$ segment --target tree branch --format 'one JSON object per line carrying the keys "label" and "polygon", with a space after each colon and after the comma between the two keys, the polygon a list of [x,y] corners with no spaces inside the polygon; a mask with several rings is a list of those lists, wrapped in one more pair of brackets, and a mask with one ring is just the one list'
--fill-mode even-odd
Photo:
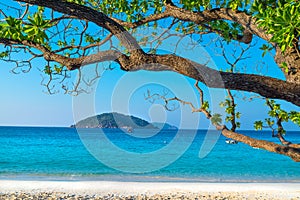
{"label": "tree branch", "polygon": [[[121,65],[121,69],[128,71],[146,70],[153,71],[174,71],[192,78],[199,81],[212,88],[222,88],[234,90],[238,90],[257,93],[267,98],[282,99],[286,100],[296,105],[300,106],[300,85],[298,84],[290,83],[277,79],[269,77],[251,74],[234,73],[218,71],[178,56],[170,54],[166,55],[160,55],[146,54],[142,57],[129,56],[128,57],[118,52],[115,56],[120,56],[115,60]],[[97,62],[97,55],[93,55],[92,59],[89,55],[85,58],[91,58],[89,62]],[[99,58],[103,59],[101,55]]]}
{"label": "tree branch", "polygon": [[[257,24],[255,24],[255,20],[252,16],[247,14],[247,13],[226,8],[207,10],[200,12],[194,12],[190,11],[180,8],[169,2],[165,4],[166,8],[164,12],[156,14],[151,15],[140,20],[135,22],[128,22],[118,19],[112,18],[121,25],[128,28],[136,28],[147,23],[170,17],[181,20],[182,21],[193,22],[199,25],[213,21],[218,20],[228,20],[239,23],[245,30],[244,35],[240,35],[236,38],[231,38],[233,39],[247,44],[251,42],[253,33],[259,37],[268,41],[272,38],[272,35],[266,33],[265,30],[258,28]],[[222,32],[217,30],[211,29],[210,30],[218,34],[222,35]]]}
{"label": "tree branch", "polygon": [[126,47],[129,52],[140,54],[143,54],[143,50],[140,47],[135,39],[127,32],[125,28],[112,19],[107,16],[103,13],[95,10],[91,8],[73,3],[68,2],[61,0],[46,0],[48,1],[40,0],[13,0],[15,1],[29,3],[29,4],[41,6],[51,8],[51,9],[61,13],[67,14],[71,16],[75,16],[79,19],[86,20],[93,22],[99,26],[104,28],[108,30],[118,38],[122,44]]}
{"label": "tree branch", "polygon": [[[178,101],[178,102],[183,104],[184,105],[188,105],[192,108],[192,112],[200,112],[205,114],[207,118],[211,121],[216,128],[216,129],[221,131],[221,132],[225,137],[230,138],[239,142],[241,142],[250,146],[253,147],[267,150],[268,151],[280,154],[287,156],[291,158],[296,162],[300,162],[300,149],[292,147],[280,145],[269,141],[255,139],[248,136],[231,131],[224,125],[219,124],[212,121],[212,117],[209,112],[205,109],[202,108],[202,104],[201,103],[200,108],[197,109],[191,102],[185,101],[176,97],[171,98],[167,98],[163,95],[155,94],[150,94],[150,92],[148,92],[148,96],[145,98],[148,100],[154,97],[158,97],[164,100],[165,104],[165,109],[166,107],[169,111],[168,107],[168,103],[171,101]],[[196,87],[198,91],[202,91],[198,86],[198,82],[196,82],[197,87]],[[200,92],[200,99],[203,99],[203,94],[204,93]],[[206,114],[209,113],[209,115]]]}
{"label": "tree branch", "polygon": [[280,154],[285,155],[293,159],[294,161],[299,162],[300,162],[300,149],[286,146],[267,141],[255,139],[248,136],[231,131],[226,128],[225,127],[222,131],[222,134],[227,137],[243,143],[248,145],[254,147],[267,150],[268,151]]}
{"label": "tree branch", "polygon": [[165,11],[161,13],[151,15],[138,21],[134,22],[128,22],[115,18],[111,18],[115,21],[121,25],[125,27],[133,29],[145,24],[169,17],[170,17],[170,14],[168,10]]}
{"label": "tree branch", "polygon": [[226,72],[222,72],[210,68],[200,64],[178,56],[169,54],[167,55],[146,55],[141,59],[138,60],[134,59],[130,59],[131,63],[127,67],[129,71],[142,70],[158,71],[165,70],[174,71],[179,73],[190,77],[203,83],[209,87],[214,88],[224,88],[234,90],[238,90],[258,93],[262,96],[269,98],[282,99],[286,100],[296,105],[300,106],[300,85],[293,83],[288,83],[284,81],[277,79],[269,77],[251,74],[234,73]]}
{"label": "tree branch", "polygon": [[231,124],[232,128],[231,126],[231,131],[235,132],[236,128],[237,128],[236,117],[236,107],[235,100],[230,90],[228,88],[227,91],[230,101],[230,105],[228,105],[232,107],[232,110],[230,114],[231,120],[230,119]]}
{"label": "tree branch", "polygon": [[[147,54],[142,51],[134,38],[126,31],[124,27],[102,13],[87,7],[61,0],[14,0],[32,4],[47,7],[59,12],[63,13],[96,23],[96,24],[109,30],[112,34],[117,36],[121,42],[131,53],[129,57],[116,51],[110,51],[101,52],[97,55],[93,55],[79,58],[67,58],[63,56],[49,52],[47,49],[37,46],[44,54],[46,60],[56,61],[65,65],[71,70],[76,69],[88,63],[98,62],[110,60],[114,60],[119,63],[122,69],[128,71],[144,70],[155,71],[160,71],[165,70],[174,71],[190,77],[203,83],[212,88],[224,88],[234,90],[239,90],[257,93],[267,98],[284,99],[296,105],[300,106],[300,84],[294,83],[288,83],[284,81],[268,77],[250,74],[242,74],[218,71],[175,55],[161,55]],[[167,8],[173,17],[177,18],[183,21],[192,21],[199,24],[213,20],[222,19],[237,21],[238,22],[256,34],[260,34],[264,39],[270,39],[269,35],[263,36],[259,29],[254,25],[252,17],[242,12],[225,9],[217,9],[205,11],[200,13],[188,11],[177,7],[171,4],[166,4]],[[22,41],[22,45],[26,45],[26,41]]]}
{"label": "tree branch", "polygon": [[286,100],[296,105],[300,106],[300,85],[298,84],[290,83],[277,79],[269,77],[251,74],[223,72],[212,69],[206,66],[175,55],[169,54],[165,55],[145,54],[141,57],[139,57],[134,54],[127,56],[116,50],[108,50],[91,55],[78,58],[71,58],[56,54],[39,44],[25,40],[23,41],[19,41],[7,39],[0,39],[0,43],[7,45],[23,45],[33,47],[39,50],[44,54],[44,58],[48,61],[55,61],[64,65],[70,70],[77,69],[85,65],[107,61],[115,61],[120,64],[122,70],[129,71],[145,70],[154,71],[174,71],[192,78],[199,81],[212,88],[224,88],[234,90],[239,90],[257,93],[267,98],[282,99]]}
{"label": "tree branch", "polygon": [[241,39],[246,43],[250,43],[252,39],[251,34],[254,34],[268,41],[271,39],[272,35],[268,34],[262,29],[258,28],[253,17],[244,12],[239,11],[226,8],[221,8],[209,10],[206,10],[202,12],[194,12],[190,11],[177,7],[173,5],[167,5],[167,9],[170,10],[170,15],[175,18],[179,19],[183,21],[191,21],[195,23],[200,25],[214,20],[229,20],[235,22],[236,22],[241,25],[242,25],[245,30],[245,38]]}
{"label": "tree branch", "polygon": [[[276,137],[278,138],[282,145],[286,146],[300,149],[300,144],[295,144],[291,142],[286,140],[283,135],[284,131],[285,133],[282,123],[282,119],[279,114],[275,111],[276,122],[278,129],[277,128],[277,133]],[[266,101],[268,107],[272,110],[274,110],[274,108],[270,101],[269,100],[268,98]]]}

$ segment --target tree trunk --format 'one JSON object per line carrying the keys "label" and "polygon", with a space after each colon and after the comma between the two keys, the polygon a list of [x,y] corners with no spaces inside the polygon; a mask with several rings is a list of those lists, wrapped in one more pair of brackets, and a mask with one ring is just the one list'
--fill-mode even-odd
{"label": "tree trunk", "polygon": [[286,79],[287,82],[300,84],[300,51],[296,48],[288,48],[283,54],[278,46],[276,49],[276,54],[275,59],[276,63],[280,66],[282,66],[283,63],[286,63],[288,69],[282,68],[283,73],[284,72]]}
{"label": "tree trunk", "polygon": [[282,134],[278,134],[277,136],[282,144],[282,145],[286,146],[300,149],[300,144],[295,144],[291,142],[286,140],[283,136]]}
{"label": "tree trunk", "polygon": [[225,137],[230,138],[235,140],[246,144],[252,147],[263,149],[264,149],[271,152],[288,156],[297,162],[300,162],[300,149],[289,146],[286,146],[267,141],[255,139],[248,136],[246,136],[242,134],[236,133],[227,129],[225,126],[222,130],[222,133]]}

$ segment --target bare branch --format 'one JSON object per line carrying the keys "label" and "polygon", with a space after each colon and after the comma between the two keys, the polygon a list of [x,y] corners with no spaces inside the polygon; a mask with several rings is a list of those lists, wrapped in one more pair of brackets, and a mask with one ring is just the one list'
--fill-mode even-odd
{"label": "bare branch", "polygon": [[[211,120],[216,129],[221,131],[224,136],[246,144],[253,147],[264,149],[268,151],[273,152],[280,154],[285,155],[291,158],[295,161],[300,162],[300,149],[290,146],[281,145],[271,142],[264,140],[260,140],[252,138],[248,136],[231,131],[224,125],[222,125],[212,121],[212,116],[210,115],[207,119]],[[192,103],[190,102],[185,101],[176,97],[171,98],[167,98],[158,94],[153,94],[152,96],[148,90],[148,95],[146,99],[150,99],[154,97],[157,98],[162,98],[165,102],[166,109],[169,102],[170,101],[178,101],[178,102],[183,104],[184,105],[188,105],[192,108],[192,112],[201,112],[205,114],[205,110],[207,113],[208,111],[202,108],[196,109]],[[197,91],[198,89],[200,87],[197,87]],[[203,93],[200,93],[200,97],[201,95]],[[194,85],[197,85],[197,81],[196,84]]]}
{"label": "bare branch", "polygon": [[23,19],[28,13],[29,9],[29,5],[27,3],[25,6],[25,9],[23,13],[19,19],[22,20],[23,20]]}

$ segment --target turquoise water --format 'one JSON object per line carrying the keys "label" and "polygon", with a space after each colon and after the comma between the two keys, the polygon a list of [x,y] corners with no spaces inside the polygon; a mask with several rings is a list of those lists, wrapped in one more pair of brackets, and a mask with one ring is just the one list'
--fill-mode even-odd
{"label": "turquoise water", "polygon": [[[191,139],[191,144],[177,160],[162,168],[151,172],[139,171],[143,173],[130,173],[119,170],[128,165],[129,156],[116,156],[116,152],[101,146],[101,152],[114,161],[114,169],[104,164],[92,155],[83,144],[82,139],[85,138],[85,145],[92,145],[101,139],[94,130],[85,130],[80,138],[75,128],[68,128],[3,127],[2,127],[0,127],[0,179],[18,178],[25,179],[34,179],[38,178],[78,180],[83,179],[94,180],[122,180],[175,181],[181,181],[244,182],[267,182],[271,181],[286,182],[300,182],[300,163],[293,162],[290,158],[250,147],[241,143],[234,145],[226,144],[223,136],[219,137],[215,145],[206,157],[200,158],[199,151],[207,132],[199,129],[194,139],[193,131],[187,130],[182,131],[185,136],[179,139],[176,145],[183,146]],[[178,134],[176,130],[164,130],[152,136],[150,129],[147,137],[140,137],[143,133],[147,134],[144,130],[138,137],[134,137],[114,128],[113,130],[104,130],[106,136],[112,144],[127,152],[143,156],[163,148],[172,143]],[[176,150],[172,150],[160,157],[146,162],[147,158],[142,160],[130,161],[134,170],[139,170],[140,164],[150,166],[159,163],[176,153]],[[276,142],[276,138],[271,138],[271,132],[260,132],[240,131],[246,134],[261,139],[270,139]],[[287,139],[300,143],[300,132],[288,132]]]}

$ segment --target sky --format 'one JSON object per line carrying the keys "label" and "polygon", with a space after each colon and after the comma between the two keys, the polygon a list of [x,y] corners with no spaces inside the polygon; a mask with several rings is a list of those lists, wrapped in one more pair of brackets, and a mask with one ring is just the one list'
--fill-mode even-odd
{"label": "sky", "polygon": [[[50,95],[44,92],[45,88],[40,84],[41,80],[40,71],[34,68],[28,73],[14,74],[10,72],[11,66],[1,61],[0,68],[1,77],[0,82],[0,87],[2,91],[0,109],[0,126],[69,126],[77,121],[93,114],[97,114],[111,111],[134,115],[153,122],[157,121],[162,122],[166,122],[184,128],[199,128],[203,129],[210,128],[209,123],[202,114],[192,113],[188,106],[181,106],[172,112],[166,111],[162,105],[161,101],[153,104],[144,99],[148,89],[154,93],[162,93],[166,90],[170,91],[169,96],[171,97],[175,94],[183,99],[197,103],[198,95],[193,86],[194,80],[172,72],[146,72],[146,71],[126,73],[118,69],[111,71],[104,71],[101,77],[94,88],[94,93],[90,94],[83,94],[75,97],[61,93]],[[251,103],[238,100],[238,111],[242,113],[241,121],[242,125],[241,129],[253,129],[253,121],[264,118],[268,110],[262,101],[256,100]],[[221,109],[218,107],[218,103],[226,96],[223,90],[212,89],[208,91],[207,99],[215,103],[215,112],[222,113]],[[284,126],[290,130],[297,130],[297,126],[290,123]],[[297,107],[285,102],[284,107],[288,109],[297,109]],[[95,109],[91,112],[86,112],[86,106]],[[95,102],[89,104],[84,98],[92,99]],[[80,102],[78,107],[77,101]]]}
{"label": "sky", "polygon": [[[57,126],[62,127],[69,126],[79,120],[92,115],[107,112],[118,112],[137,116],[152,122],[166,122],[179,127],[193,129],[197,128],[206,129],[211,129],[209,122],[202,114],[196,113],[192,113],[190,107],[176,104],[177,110],[170,112],[165,110],[162,105],[163,101],[158,101],[151,103],[145,99],[145,95],[149,89],[153,93],[163,93],[168,91],[169,97],[176,96],[185,100],[193,102],[194,105],[198,105],[198,94],[193,85],[195,81],[182,75],[171,72],[149,72],[143,71],[126,73],[116,68],[111,71],[103,71],[101,77],[93,87],[92,93],[88,94],[83,94],[76,97],[65,95],[62,91],[58,94],[50,95],[44,92],[45,88],[41,84],[41,73],[36,67],[41,66],[44,61],[36,62],[33,69],[28,73],[13,74],[10,71],[14,66],[2,61],[0,64],[0,72],[1,76],[0,81],[1,98],[0,105],[0,126],[45,126],[50,127]],[[253,129],[253,122],[256,120],[263,120],[267,115],[268,111],[263,101],[259,100],[248,102],[241,99],[237,99],[238,106],[237,108],[242,114],[240,121],[242,125],[240,129]],[[216,56],[212,49],[205,48],[198,46],[190,51],[183,47],[189,42],[183,40],[179,49],[175,54],[203,63],[206,58],[210,58],[208,65],[213,68],[218,69],[222,69],[223,63],[220,57]],[[257,67],[254,63],[260,60],[262,52],[258,50],[259,44],[250,51],[251,57],[243,64],[248,65],[247,73],[261,73],[280,78],[284,78],[280,70],[276,67],[272,57],[268,55],[265,59],[269,67],[258,72]],[[218,105],[226,96],[225,90],[211,89],[203,87],[206,94],[205,97],[211,104],[211,110],[215,113],[220,113],[224,116],[224,111]],[[160,47],[160,52],[172,52],[172,39]],[[279,101],[285,109],[299,111],[299,108],[289,103]],[[297,130],[300,128],[291,123],[285,123],[285,128],[289,130]],[[91,69],[86,68],[85,75],[91,75]],[[239,96],[248,95],[240,92]],[[107,67],[108,63],[101,64]]]}

